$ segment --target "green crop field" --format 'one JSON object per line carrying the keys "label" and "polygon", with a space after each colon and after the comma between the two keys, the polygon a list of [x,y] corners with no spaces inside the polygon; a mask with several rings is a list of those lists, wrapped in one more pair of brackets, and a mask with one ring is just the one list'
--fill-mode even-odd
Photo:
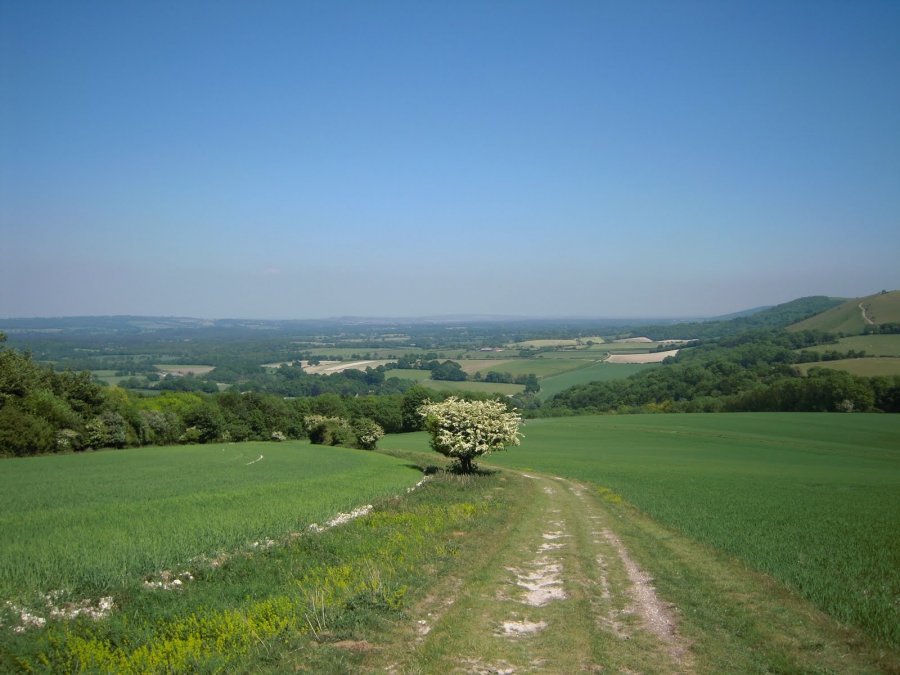
{"label": "green crop field", "polygon": [[121,381],[132,376],[117,376],[115,370],[94,370],[90,372],[95,378],[104,382],[110,385],[118,385]]}
{"label": "green crop field", "polygon": [[581,367],[579,362],[572,359],[534,358],[520,359],[507,362],[500,367],[490,369],[514,375],[521,375],[534,374],[539,378],[544,378],[560,374]]}
{"label": "green crop field", "polygon": [[466,391],[484,393],[494,393],[506,395],[512,395],[524,391],[524,385],[516,384],[484,382],[470,381],[445,381],[425,380],[420,383],[424,386],[439,391],[444,391],[455,392]]}
{"label": "green crop field", "polygon": [[521,447],[491,456],[491,462],[591,481],[615,498],[625,499],[657,520],[737,557],[774,577],[836,617],[895,647],[900,646],[900,501],[900,415],[777,414],[754,414],[598,416],[528,420]]}
{"label": "green crop field", "polygon": [[8,600],[61,589],[82,597],[138,582],[142,576],[188,564],[192,559],[246,548],[255,542],[278,538],[385,495],[397,493],[416,482],[421,474],[395,459],[374,453],[294,442],[165,447],[3,460],[0,486],[0,599]]}
{"label": "green crop field", "polygon": [[861,298],[851,299],[838,306],[804,320],[789,327],[790,330],[801,330],[810,329],[849,334],[862,333],[866,326],[860,306],[865,308],[867,316],[872,323],[879,324],[893,322],[900,322],[900,290]]}
{"label": "green crop field", "polygon": [[812,351],[817,351],[821,353],[835,350],[843,352],[850,350],[865,351],[868,356],[900,356],[900,335],[894,334],[876,334],[872,335],[863,335],[840,338],[837,345],[820,345],[808,348]]}
{"label": "green crop field", "polygon": [[504,368],[512,361],[505,359],[487,359],[479,357],[462,359],[458,361],[463,371],[471,376],[478,372],[486,373],[490,370],[494,370],[500,372],[509,372]]}
{"label": "green crop field", "polygon": [[845,371],[851,374],[868,377],[900,375],[900,357],[875,357],[871,358],[843,359],[802,364],[796,366],[806,375],[810,369],[818,367]]}
{"label": "green crop field", "polygon": [[375,348],[361,347],[302,346],[297,351],[322,356],[336,356],[343,360],[382,359],[395,359],[407,354],[416,353],[422,351],[402,345]]}
{"label": "green crop field", "polygon": [[541,387],[539,395],[541,399],[547,399],[560,392],[573,386],[594,381],[605,381],[624,378],[657,366],[660,364],[621,364],[598,362],[554,376],[544,378],[540,383]]}
{"label": "green crop field", "polygon": [[385,377],[390,378],[394,377],[400,379],[406,379],[420,382],[431,378],[431,371],[427,370],[409,369],[392,369],[385,372]]}

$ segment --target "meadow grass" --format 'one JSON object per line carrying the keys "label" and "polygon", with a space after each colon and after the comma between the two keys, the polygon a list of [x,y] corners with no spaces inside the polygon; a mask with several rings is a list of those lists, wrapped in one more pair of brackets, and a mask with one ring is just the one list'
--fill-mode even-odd
{"label": "meadow grass", "polygon": [[298,348],[298,352],[309,353],[315,355],[336,356],[346,360],[360,360],[364,357],[374,359],[395,359],[407,354],[420,352],[422,350],[399,344],[383,347],[348,347],[326,346],[303,346]]}
{"label": "meadow grass", "polygon": [[870,636],[897,649],[900,640],[900,537],[900,417],[895,415],[781,414],[756,414],[591,416],[527,421],[521,447],[489,456],[491,463],[546,472],[589,481],[612,491],[660,522],[741,559],[760,571],[768,573],[842,622],[859,627]]}
{"label": "meadow grass", "polygon": [[853,350],[866,352],[867,356],[900,356],[900,334],[874,334],[845,337],[838,340],[837,346],[828,344],[815,346],[808,348],[809,351],[827,352],[835,350],[840,351]]}
{"label": "meadow grass", "polygon": [[385,372],[385,377],[390,378],[395,377],[399,379],[406,379],[420,382],[431,378],[431,371],[427,370],[411,369],[393,369]]}
{"label": "meadow grass", "polygon": [[156,364],[155,367],[158,371],[165,373],[186,374],[192,374],[198,376],[204,375],[214,370],[214,366],[199,364],[182,365],[178,364]]}
{"label": "meadow grass", "polygon": [[306,528],[309,524],[387,494],[399,492],[417,481],[418,471],[393,458],[357,450],[311,445],[307,442],[293,441],[281,443],[218,444],[151,448],[3,460],[0,473],[0,599],[24,600],[49,591],[63,590],[75,596],[97,596],[159,571],[184,565],[199,557],[211,557]]}
{"label": "meadow grass", "polygon": [[660,364],[624,364],[597,362],[553,376],[543,378],[540,383],[541,389],[538,396],[542,399],[547,399],[560,392],[573,386],[594,381],[606,381],[625,378],[637,373],[642,372]]}
{"label": "meadow grass", "polygon": [[511,359],[495,366],[491,365],[481,368],[482,375],[491,370],[514,375],[522,375],[535,374],[539,379],[551,376],[581,367],[578,361],[571,359],[533,358]]}
{"label": "meadow grass", "polygon": [[[452,567],[463,537],[476,530],[489,536],[498,520],[506,517],[502,508],[502,494],[496,492],[497,478],[483,477],[477,480],[440,473],[413,494],[382,500],[369,515],[322,532],[306,532],[267,549],[230,557],[217,566],[199,563],[192,567],[193,578],[176,592],[127,587],[115,593],[116,611],[103,621],[49,621],[45,628],[17,634],[8,630],[0,631],[0,671],[131,673],[211,672],[349,672],[363,654],[344,648],[345,642],[376,632],[396,619],[435,579]],[[409,460],[380,457],[396,464]]]}
{"label": "meadow grass", "polygon": [[486,373],[491,370],[506,372],[505,367],[511,360],[502,359],[468,358],[457,361],[464,372],[471,376],[478,372]]}
{"label": "meadow grass", "polygon": [[813,363],[800,364],[796,367],[805,375],[813,368],[827,368],[844,371],[854,375],[867,377],[900,375],[900,357],[865,357],[867,358],[843,359]]}
{"label": "meadow grass", "polygon": [[428,388],[439,391],[460,392],[465,391],[483,393],[496,393],[506,395],[511,395],[524,391],[524,385],[514,384],[471,381],[444,381],[426,380],[421,382],[422,385]]}

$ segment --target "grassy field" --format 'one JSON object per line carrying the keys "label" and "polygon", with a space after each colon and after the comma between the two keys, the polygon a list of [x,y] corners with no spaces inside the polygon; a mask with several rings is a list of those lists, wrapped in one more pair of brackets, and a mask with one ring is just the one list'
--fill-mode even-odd
{"label": "grassy field", "polygon": [[91,372],[94,377],[110,385],[118,385],[122,380],[130,378],[132,376],[118,376],[115,370],[93,370]]}
{"label": "grassy field", "polygon": [[349,347],[333,347],[325,346],[303,347],[301,351],[323,356],[335,356],[345,360],[382,359],[395,359],[407,354],[421,352],[419,349],[399,345],[377,348]]}
{"label": "grassy field", "polygon": [[[255,483],[253,503],[244,503],[243,511],[258,512],[263,519],[284,500],[294,500],[293,528],[324,516],[323,503],[343,492],[353,505],[373,498],[365,467],[381,477],[375,478],[406,496],[378,501],[370,515],[329,530],[280,539],[276,545],[239,550],[216,565],[198,559],[176,569],[190,569],[192,574],[175,590],[153,590],[139,585],[106,588],[116,607],[103,621],[48,619],[43,629],[10,630],[18,610],[0,606],[0,672],[180,673],[185,672],[355,672],[347,664],[364,656],[364,650],[347,649],[347,638],[355,638],[361,630],[376,631],[397,620],[419,592],[456,563],[461,539],[477,528],[481,537],[493,537],[499,520],[509,517],[494,478],[476,482],[438,475],[423,489],[408,495],[402,487],[422,476],[411,468],[409,458],[393,458],[371,453],[350,452],[352,468],[335,472],[321,482],[296,480],[289,495],[280,489],[284,471],[296,463],[280,461],[281,473]],[[182,518],[207,517],[217,522],[216,514],[223,504],[200,508],[209,496],[202,493],[196,502],[187,496],[168,505],[169,526],[176,530]],[[302,446],[284,444],[285,455],[298,452],[305,466],[313,459]],[[28,606],[36,614],[48,617],[48,610],[39,604]],[[141,530],[141,519],[131,520],[132,529]],[[239,522],[243,516],[232,511],[229,520]],[[121,501],[139,503],[139,499],[123,497]],[[144,449],[119,453],[141,455]],[[264,461],[248,467],[262,468]]]}
{"label": "grassy field", "polygon": [[597,362],[554,376],[544,378],[540,383],[541,387],[539,394],[540,399],[547,399],[560,392],[573,386],[594,381],[604,381],[625,378],[653,367],[659,364],[618,364],[602,362]]}
{"label": "grassy field", "polygon": [[[110,512],[117,503],[156,506],[142,491],[144,484],[168,494],[170,481],[203,486],[196,500],[179,487],[166,506],[163,539],[198,512],[216,526],[216,514],[230,503],[208,499],[225,493],[244,506],[230,521],[260,512],[264,519],[298,494],[299,527],[334,513],[311,514],[346,487],[348,507],[368,501],[371,482],[357,472],[361,464],[396,482],[369,515],[330,530],[279,537],[264,527],[259,548],[238,543],[215,565],[205,557],[185,562],[192,574],[178,590],[152,590],[132,581],[95,590],[111,596],[116,609],[103,621],[49,619],[44,629],[10,630],[14,608],[0,607],[0,672],[492,672],[525,671],[553,663],[552,672],[897,672],[897,649],[873,646],[866,636],[842,626],[734,557],[721,554],[689,526],[693,523],[728,532],[732,539],[767,538],[741,527],[743,510],[766,517],[786,481],[797,494],[796,505],[781,501],[782,520],[767,523],[770,534],[812,569],[822,561],[810,543],[848,516],[847,499],[873,492],[881,507],[868,506],[861,560],[875,544],[887,550],[886,593],[896,592],[896,542],[884,539],[884,520],[896,529],[898,428],[890,416],[754,415],[567,418],[527,422],[525,445],[489,458],[535,471],[542,461],[561,475],[591,475],[587,485],[546,476],[488,471],[472,477],[439,472],[412,494],[403,491],[429,464],[443,465],[423,433],[388,436],[380,443],[388,456],[294,443],[233,445],[220,461],[172,462],[172,454],[222,450],[221,446],[171,448],[153,458],[146,449],[5,462],[4,466],[32,465],[30,489],[43,486],[36,476],[51,475],[57,494],[65,494],[67,467],[47,472],[45,459],[112,459],[136,463],[124,487],[96,477],[124,478],[114,463],[94,465],[94,472],[67,471],[73,479],[90,482],[78,496],[112,495],[100,505]],[[612,547],[616,534],[653,581],[663,602],[674,604],[681,655],[641,628],[625,558]],[[522,604],[521,581],[550,558],[564,577],[565,599],[538,606]],[[292,454],[300,454],[305,475],[285,491],[285,474],[297,469]],[[544,630],[519,636],[502,633],[510,621]],[[809,534],[797,538],[788,526],[802,509]],[[43,508],[62,518],[66,506],[47,494]],[[873,581],[851,560],[857,584],[847,594]],[[250,481],[245,471],[261,470],[282,451],[273,470]],[[672,527],[650,511],[662,501],[662,512],[673,511]],[[121,525],[141,533],[143,510]],[[825,539],[837,563],[846,564],[833,537]],[[1,485],[0,500],[22,485],[10,480]],[[243,502],[239,487],[250,482],[252,499]],[[2,502],[4,518],[16,518],[8,502]],[[735,495],[734,503],[717,492],[725,486]],[[350,465],[331,461],[343,451]],[[747,489],[757,489],[758,499],[746,500]],[[879,594],[864,596],[877,609]],[[673,483],[680,499],[665,494]],[[293,519],[284,534],[298,531]],[[649,504],[634,508],[643,494]],[[279,540],[271,548],[262,536]],[[692,505],[702,515],[690,519]]]}
{"label": "grassy field", "polygon": [[188,563],[193,558],[246,548],[254,542],[279,537],[383,495],[401,492],[418,479],[419,473],[389,457],[361,451],[311,445],[305,442],[289,442],[167,447],[3,460],[0,486],[0,599],[22,599],[59,588],[81,597],[102,594],[108,589],[138,582],[143,576]]}
{"label": "grassy field", "polygon": [[204,375],[212,371],[214,366],[199,364],[190,365],[168,364],[158,364],[154,367],[161,373],[166,374],[187,375],[189,374],[197,376]]}
{"label": "grassy field", "polygon": [[469,381],[445,381],[425,380],[420,383],[426,387],[439,391],[443,391],[456,392],[463,391],[496,393],[506,395],[512,395],[524,391],[524,385],[515,384]]}
{"label": "grassy field", "polygon": [[837,345],[820,345],[808,348],[811,351],[817,351],[821,353],[834,350],[844,352],[850,350],[865,351],[868,356],[900,356],[900,335],[894,334],[878,334],[874,335],[866,335],[852,336],[839,339]]}
{"label": "grassy field", "polygon": [[802,364],[797,365],[799,370],[805,374],[812,368],[819,367],[840,370],[856,375],[868,377],[900,375],[900,357],[875,357],[873,358],[845,359]]}
{"label": "grassy field", "polygon": [[482,369],[483,374],[490,370],[517,375],[535,374],[539,378],[545,378],[581,367],[582,364],[575,360],[571,359],[533,358],[519,359],[508,361],[499,366]]}
{"label": "grassy field", "polygon": [[427,370],[409,369],[393,369],[385,372],[386,379],[387,378],[395,377],[399,379],[406,379],[420,382],[431,378],[431,371]]}
{"label": "grassy field", "polygon": [[788,330],[802,330],[809,329],[848,334],[862,333],[866,325],[860,305],[866,310],[866,314],[870,321],[877,324],[892,322],[900,322],[900,291],[892,291],[887,293],[852,299],[838,306],[790,326]]}
{"label": "grassy field", "polygon": [[870,635],[897,648],[900,644],[900,537],[900,417],[893,415],[779,414],[718,414],[714,415],[606,416],[532,420],[525,426],[522,447],[492,456],[491,462],[591,481],[634,505],[658,521],[725,552],[739,556],[756,569],[766,572],[843,622],[860,627]]}

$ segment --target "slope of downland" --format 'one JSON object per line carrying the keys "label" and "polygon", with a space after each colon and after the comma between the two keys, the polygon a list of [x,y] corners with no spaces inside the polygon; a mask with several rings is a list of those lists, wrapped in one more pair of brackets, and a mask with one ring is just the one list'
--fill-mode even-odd
{"label": "slope of downland", "polygon": [[816,315],[843,303],[844,299],[821,296],[813,296],[798,299],[759,311],[749,315],[726,320],[714,320],[649,326],[637,329],[656,340],[676,338],[685,339],[714,338],[732,335],[756,329],[767,329],[782,328]]}
{"label": "slope of downland", "polygon": [[893,291],[860,298],[851,299],[807,319],[794,323],[787,328],[792,331],[815,330],[852,335],[863,333],[867,325],[900,322],[900,291]]}
{"label": "slope of downland", "polygon": [[[371,638],[378,645],[348,667],[358,672],[461,672],[484,673],[547,672],[834,672],[890,670],[898,665],[896,654],[879,650],[856,631],[847,629],[766,576],[749,571],[743,563],[695,541],[646,517],[611,490],[527,470],[474,477],[475,483],[496,480],[492,514],[503,518],[492,529],[476,531],[462,539],[453,564],[429,587],[420,591],[406,618]],[[391,448],[422,448],[428,443],[424,433],[385,438]]]}
{"label": "slope of downland", "polygon": [[549,472],[610,488],[653,518],[689,536],[742,559],[757,570],[768,573],[839,620],[857,626],[894,651],[900,648],[900,542],[895,535],[900,525],[900,417],[891,415],[767,414],[669,415],[637,415],[528,420],[522,447],[494,458],[501,465]]}
{"label": "slope of downland", "polygon": [[[530,472],[489,472],[467,478],[440,473],[413,494],[384,501],[368,515],[323,532],[310,532],[249,555],[231,556],[219,566],[201,571],[180,591],[164,592],[133,589],[115,599],[121,608],[101,622],[56,623],[0,643],[0,669],[107,672],[535,672],[606,670],[613,672],[870,672],[898,667],[894,654],[872,652],[864,638],[839,626],[806,603],[745,566],[647,518],[610,490]],[[384,446],[405,465],[425,465],[439,458],[425,450],[428,438],[422,433],[384,438]]]}
{"label": "slope of downland", "polygon": [[281,443],[252,443],[148,448],[3,460],[0,485],[0,600],[29,601],[29,597],[63,588],[83,597],[139,582],[142,576],[183,565],[198,557],[215,557],[219,552],[240,550],[256,541],[275,539],[333,514],[404,489],[418,480],[417,472],[395,459],[363,451],[311,445],[300,440]]}

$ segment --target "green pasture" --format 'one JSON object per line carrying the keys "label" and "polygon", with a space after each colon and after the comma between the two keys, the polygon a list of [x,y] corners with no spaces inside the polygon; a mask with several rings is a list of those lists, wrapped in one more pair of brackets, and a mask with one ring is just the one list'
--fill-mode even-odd
{"label": "green pasture", "polygon": [[[490,456],[492,464],[540,471],[590,481],[638,507],[653,518],[743,560],[787,585],[841,621],[857,626],[894,647],[900,646],[900,515],[900,415],[797,413],[753,414],[594,416],[530,420],[524,425],[522,446]],[[406,441],[428,447],[424,437]]]}
{"label": "green pasture", "polygon": [[[604,343],[589,347],[574,349],[564,349],[536,354],[532,359],[597,359],[608,353],[615,354],[644,354],[653,351],[661,343]],[[673,349],[678,347],[673,345]]]}
{"label": "green pasture", "polygon": [[174,364],[156,364],[154,368],[163,373],[190,373],[196,376],[199,376],[207,374],[213,370],[214,366],[199,364],[190,364],[186,365]]}
{"label": "green pasture", "polygon": [[900,357],[900,334],[874,334],[868,335],[851,336],[839,339],[837,345],[820,345],[808,348],[809,351],[816,351],[822,353],[829,351],[836,351],[845,352],[849,350],[860,351],[865,351],[867,356],[880,356],[884,357],[893,356]]}
{"label": "green pasture", "polygon": [[515,348],[533,348],[537,349],[546,348],[575,347],[581,344],[575,339],[535,339],[515,343],[511,346]]}
{"label": "green pasture", "polygon": [[542,379],[540,383],[541,389],[539,395],[540,399],[547,399],[564,390],[576,385],[596,381],[607,381],[615,379],[622,379],[654,367],[660,364],[618,364],[601,361],[592,363],[580,368]]}
{"label": "green pasture", "polygon": [[798,331],[803,330],[820,330],[835,333],[860,333],[864,330],[865,326],[861,311],[858,306],[859,300],[851,300],[788,327],[788,330]]}
{"label": "green pasture", "polygon": [[900,291],[895,290],[887,293],[881,293],[863,298],[851,299],[833,308],[790,326],[788,330],[802,330],[809,329],[848,334],[862,334],[867,325],[863,317],[860,304],[866,309],[866,315],[869,320],[877,324],[900,322]]}
{"label": "green pasture", "polygon": [[91,373],[95,379],[105,382],[110,385],[114,386],[119,384],[122,380],[130,378],[132,376],[116,376],[116,370],[93,370]]}
{"label": "green pasture", "polygon": [[478,357],[457,360],[464,372],[471,376],[478,372],[484,374],[491,370],[501,372],[508,372],[505,367],[513,361],[506,359],[487,359]]}
{"label": "green pasture", "polygon": [[484,382],[470,381],[445,381],[425,380],[420,383],[426,387],[439,391],[460,392],[464,391],[484,393],[495,393],[505,395],[512,395],[524,391],[524,385],[516,384]]}
{"label": "green pasture", "polygon": [[800,371],[806,374],[813,368],[819,367],[845,371],[851,374],[866,377],[900,375],[900,357],[878,357],[868,358],[843,359],[802,364],[797,366]]}
{"label": "green pasture", "polygon": [[405,379],[420,382],[431,378],[431,371],[427,370],[409,369],[393,369],[386,371],[385,376],[387,378],[395,377],[399,379]]}
{"label": "green pasture", "polygon": [[581,367],[580,363],[573,359],[532,358],[504,361],[496,366],[483,367],[481,371],[483,375],[492,370],[513,375],[513,376],[533,374],[540,378],[544,378],[552,376]]}
{"label": "green pasture", "polygon": [[299,351],[321,356],[336,356],[343,360],[386,359],[396,359],[407,354],[420,352],[423,350],[399,345],[380,348],[356,347],[339,347],[321,346],[303,347]]}
{"label": "green pasture", "polygon": [[399,460],[379,454],[294,441],[281,443],[218,444],[151,448],[3,460],[0,486],[0,599],[7,600],[60,589],[85,597],[139,581],[142,576],[186,565],[193,559],[243,549],[268,538],[277,539],[382,496],[403,492],[422,475]]}

